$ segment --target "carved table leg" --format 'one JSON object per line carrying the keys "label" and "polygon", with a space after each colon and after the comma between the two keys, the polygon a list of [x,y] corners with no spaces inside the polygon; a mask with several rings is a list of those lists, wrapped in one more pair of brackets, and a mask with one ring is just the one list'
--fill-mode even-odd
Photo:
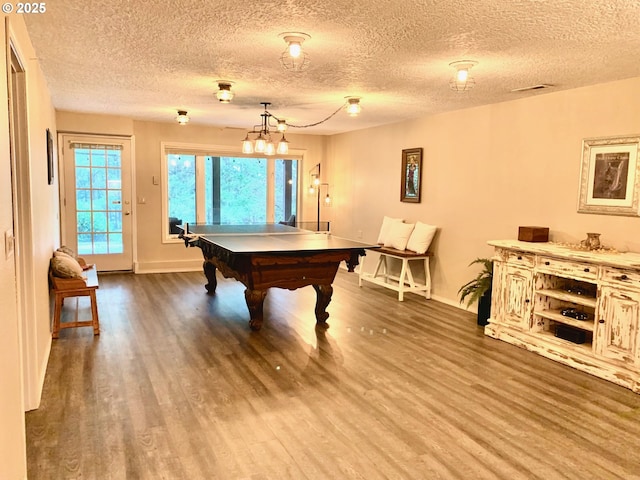
{"label": "carved table leg", "polygon": [[251,329],[256,331],[261,329],[263,321],[263,303],[267,293],[267,290],[255,290],[245,289],[245,297],[250,315],[250,320],[249,324]]}
{"label": "carved table leg", "polygon": [[206,290],[207,290],[208,294],[214,294],[217,286],[216,272],[216,268],[214,264],[206,260],[205,260],[203,264],[203,270],[208,282],[205,286]]}
{"label": "carved table leg", "polygon": [[333,291],[333,287],[329,284],[330,285],[313,285],[317,295],[317,300],[315,310],[316,319],[318,324],[325,324],[330,314],[325,311],[330,302]]}

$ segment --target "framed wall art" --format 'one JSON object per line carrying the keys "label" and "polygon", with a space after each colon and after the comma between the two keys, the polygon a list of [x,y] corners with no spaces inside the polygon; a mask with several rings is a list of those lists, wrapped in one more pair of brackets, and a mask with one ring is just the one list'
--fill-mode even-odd
{"label": "framed wall art", "polygon": [[419,203],[421,200],[421,184],[422,158],[423,148],[414,148],[412,149],[406,149],[402,150],[401,185],[401,202]]}
{"label": "framed wall art", "polygon": [[52,135],[49,129],[46,129],[46,143],[47,159],[48,181],[48,186],[53,184],[54,173],[53,152],[54,145],[53,147],[53,140]]}
{"label": "framed wall art", "polygon": [[579,192],[578,213],[587,213],[632,216],[640,216],[639,208],[640,170],[639,156],[640,136],[626,136],[622,137],[592,138],[583,140],[582,147],[582,160]]}

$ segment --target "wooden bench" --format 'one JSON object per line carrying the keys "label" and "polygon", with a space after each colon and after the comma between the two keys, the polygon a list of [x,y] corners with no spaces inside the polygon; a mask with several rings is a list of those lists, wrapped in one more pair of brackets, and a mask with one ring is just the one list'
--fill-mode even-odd
{"label": "wooden bench", "polygon": [[[91,268],[84,270],[83,275],[86,278],[62,278],[54,276],[50,269],[49,273],[50,283],[55,295],[54,319],[52,337],[57,340],[60,329],[87,326],[93,326],[94,335],[99,335],[99,321],[96,294],[96,291],[99,287],[97,272],[95,264]],[[91,305],[92,320],[83,321],[65,322],[60,322],[62,308],[65,298],[86,296],[90,297]],[[84,261],[80,261],[82,266]]]}
{"label": "wooden bench", "polygon": [[[420,254],[407,250],[399,250],[388,247],[383,247],[372,250],[380,254],[377,265],[373,274],[364,272],[364,259],[367,257],[362,257],[360,268],[359,281],[360,288],[363,281],[373,283],[398,292],[398,300],[403,301],[405,292],[414,293],[424,295],[426,299],[431,299],[431,280],[429,262],[429,258],[434,255],[430,252]],[[424,265],[424,269],[425,279],[424,283],[417,283],[414,279],[412,272],[410,262],[412,261],[421,261]],[[400,260],[401,264],[400,276],[391,275],[387,261],[388,257]]]}

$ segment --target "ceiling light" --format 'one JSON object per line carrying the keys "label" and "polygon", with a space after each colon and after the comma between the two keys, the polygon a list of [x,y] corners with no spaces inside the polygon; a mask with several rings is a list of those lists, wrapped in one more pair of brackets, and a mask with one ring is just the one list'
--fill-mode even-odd
{"label": "ceiling light", "polygon": [[234,96],[234,94],[231,89],[232,82],[225,81],[219,80],[218,85],[219,90],[215,93],[218,100],[222,103],[230,103]]}
{"label": "ceiling light", "polygon": [[469,70],[479,62],[468,60],[463,60],[450,63],[450,66],[456,69],[456,73],[449,83],[451,89],[455,91],[461,92],[469,90],[475,86],[475,79],[469,75]]}
{"label": "ceiling light", "polygon": [[345,97],[347,101],[346,108],[347,113],[351,116],[357,116],[361,111],[361,107],[359,103],[360,101],[360,97]]}
{"label": "ceiling light", "polygon": [[[250,154],[255,152],[270,155],[277,153],[283,155],[288,153],[289,149],[289,143],[284,136],[284,132],[288,127],[297,128],[307,128],[319,125],[331,119],[344,108],[351,116],[355,116],[359,114],[361,110],[360,103],[361,97],[345,97],[345,101],[340,107],[327,117],[319,121],[310,124],[300,125],[288,123],[285,119],[279,118],[267,110],[271,102],[261,102],[265,110],[261,115],[261,123],[254,126],[252,130],[248,131],[242,142],[242,153],[246,154]],[[273,142],[270,128],[275,128],[282,136],[276,147]],[[254,140],[252,135],[257,135]],[[271,122],[272,117],[275,123]]]}
{"label": "ceiling light", "polygon": [[178,110],[176,120],[180,125],[186,125],[189,121],[190,119],[188,115],[187,116],[187,111],[182,110]]}
{"label": "ceiling light", "polygon": [[300,32],[285,32],[278,35],[285,40],[287,46],[280,58],[282,66],[286,70],[296,72],[301,72],[307,69],[309,64],[309,58],[302,48],[302,42],[311,38],[308,34]]}

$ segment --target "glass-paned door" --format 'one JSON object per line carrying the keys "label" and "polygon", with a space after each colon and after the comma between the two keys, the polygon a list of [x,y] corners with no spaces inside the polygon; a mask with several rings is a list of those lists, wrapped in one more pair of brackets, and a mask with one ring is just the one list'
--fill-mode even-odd
{"label": "glass-paned door", "polygon": [[64,242],[73,249],[89,263],[95,263],[100,270],[131,270],[133,265],[131,230],[132,207],[131,198],[130,140],[126,138],[107,138],[63,135],[63,156],[65,176],[64,209],[65,213]]}

